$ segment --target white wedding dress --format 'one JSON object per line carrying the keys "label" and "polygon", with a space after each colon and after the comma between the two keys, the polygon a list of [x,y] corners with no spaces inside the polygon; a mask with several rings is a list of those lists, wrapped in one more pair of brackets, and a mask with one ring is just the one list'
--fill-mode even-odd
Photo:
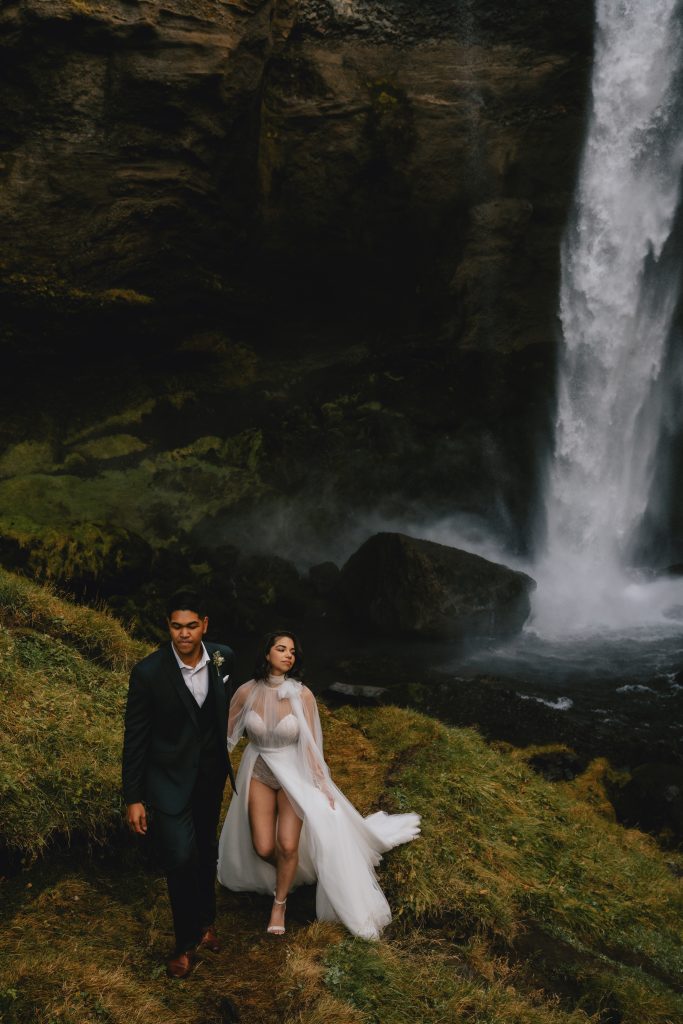
{"label": "white wedding dress", "polygon": [[228,746],[231,751],[245,731],[251,741],[244,751],[236,781],[237,793],[233,795],[219,841],[218,881],[233,891],[253,891],[272,894],[275,887],[275,868],[254,853],[248,815],[248,797],[252,773],[258,758],[257,774],[272,772],[303,822],[299,846],[299,863],[294,885],[317,882],[316,913],[319,920],[341,921],[353,934],[375,940],[391,919],[390,908],[373,871],[384,852],[418,836],[420,817],[414,813],[389,815],[381,811],[363,818],[332,781],[322,753],[322,735],[316,701],[311,691],[296,680],[273,677],[265,681],[248,681],[235,692],[230,707]]}

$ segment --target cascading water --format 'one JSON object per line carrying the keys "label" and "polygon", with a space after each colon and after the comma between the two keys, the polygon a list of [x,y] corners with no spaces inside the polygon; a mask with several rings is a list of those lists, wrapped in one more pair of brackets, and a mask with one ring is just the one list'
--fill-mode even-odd
{"label": "cascading water", "polygon": [[621,626],[661,621],[669,606],[682,598],[673,581],[641,586],[627,572],[629,551],[649,502],[662,415],[661,374],[679,291],[680,265],[673,270],[662,257],[676,217],[683,161],[683,121],[680,92],[683,55],[680,0],[596,0],[597,39],[592,86],[592,112],[576,191],[573,217],[563,245],[560,308],[562,332],[554,461],[549,472],[546,501],[547,547],[534,573],[538,583],[532,627],[543,636],[604,625]]}
{"label": "cascading water", "polygon": [[651,515],[659,497],[653,494],[655,460],[678,387],[674,373],[673,317],[679,298],[680,248],[671,233],[683,224],[678,208],[683,152],[683,0],[597,0],[592,108],[571,220],[563,245],[560,311],[563,337],[560,355],[555,452],[546,483],[546,551],[530,570],[537,582],[531,621],[520,635],[507,642],[474,643],[469,651],[456,653],[449,666],[461,677],[502,681],[507,716],[511,689],[535,713],[509,716],[524,722],[523,741],[568,737],[624,764],[679,762],[683,741],[683,580],[663,578],[649,582],[629,569],[646,512]]}

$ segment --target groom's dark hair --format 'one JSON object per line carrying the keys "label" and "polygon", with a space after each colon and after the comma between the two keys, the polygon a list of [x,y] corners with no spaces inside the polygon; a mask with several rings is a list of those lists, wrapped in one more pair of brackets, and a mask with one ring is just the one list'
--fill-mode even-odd
{"label": "groom's dark hair", "polygon": [[167,618],[169,619],[174,611],[191,611],[196,613],[200,618],[204,618],[208,614],[206,601],[203,596],[196,591],[189,589],[185,589],[176,592],[167,600],[165,608]]}

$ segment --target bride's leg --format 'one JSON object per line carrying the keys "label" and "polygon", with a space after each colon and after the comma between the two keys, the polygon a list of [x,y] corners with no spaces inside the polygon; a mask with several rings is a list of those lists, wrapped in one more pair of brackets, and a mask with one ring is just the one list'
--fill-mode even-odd
{"label": "bride's leg", "polygon": [[252,778],[250,784],[248,806],[252,843],[257,855],[271,864],[276,865],[276,840],[277,796],[276,792],[266,785],[257,780]]}
{"label": "bride's leg", "polygon": [[[275,898],[280,901],[285,901],[294,879],[298,863],[298,849],[301,830],[303,823],[294,810],[284,790],[280,788],[277,792],[277,809],[278,813],[276,843],[276,883]],[[284,925],[285,906],[273,903],[269,926]]]}

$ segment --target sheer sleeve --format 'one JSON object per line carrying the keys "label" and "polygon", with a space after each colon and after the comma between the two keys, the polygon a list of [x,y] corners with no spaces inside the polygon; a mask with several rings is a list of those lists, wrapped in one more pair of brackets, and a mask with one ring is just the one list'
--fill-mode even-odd
{"label": "sheer sleeve", "polygon": [[304,712],[306,719],[315,747],[319,753],[321,761],[324,763],[323,756],[323,739],[320,718],[315,698],[311,690],[307,686],[302,686],[301,695]]}
{"label": "sheer sleeve", "polygon": [[244,734],[246,714],[253,700],[254,682],[250,680],[239,687],[232,696],[229,710],[227,743],[229,752],[231,752]]}
{"label": "sheer sleeve", "polygon": [[301,690],[301,698],[306,726],[304,740],[307,762],[316,786],[321,790],[334,807],[334,795],[332,790],[330,773],[323,756],[323,742],[322,731],[319,714],[315,697],[308,687],[303,686]]}

